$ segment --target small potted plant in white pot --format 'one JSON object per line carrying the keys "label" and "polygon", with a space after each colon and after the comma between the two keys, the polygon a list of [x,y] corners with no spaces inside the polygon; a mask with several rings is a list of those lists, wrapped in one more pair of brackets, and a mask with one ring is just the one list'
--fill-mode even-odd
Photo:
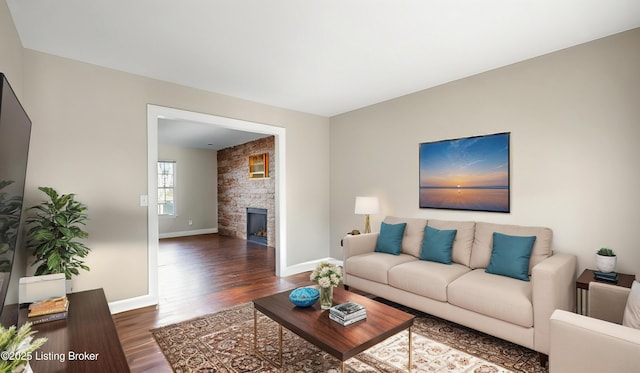
{"label": "small potted plant in white pot", "polygon": [[602,248],[598,250],[596,257],[596,266],[598,270],[605,273],[609,273],[615,271],[616,262],[617,258],[613,250],[609,248]]}

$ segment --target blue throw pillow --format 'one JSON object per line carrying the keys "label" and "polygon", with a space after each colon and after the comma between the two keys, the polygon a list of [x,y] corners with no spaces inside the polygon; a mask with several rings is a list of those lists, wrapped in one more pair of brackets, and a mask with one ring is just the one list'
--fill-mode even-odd
{"label": "blue throw pillow", "polygon": [[453,242],[457,233],[457,230],[440,230],[427,226],[426,226],[422,243],[420,255],[419,259],[424,260],[438,262],[446,264],[451,264],[452,260],[452,248]]}
{"label": "blue throw pillow", "polygon": [[494,274],[506,276],[525,281],[530,281],[528,274],[529,270],[529,262],[533,246],[537,236],[510,236],[495,232],[493,234],[493,247],[490,262],[485,272]]}
{"label": "blue throw pillow", "polygon": [[376,243],[375,252],[390,253],[388,254],[399,255],[402,247],[402,240],[406,226],[406,223],[394,224],[389,224],[382,222],[380,232]]}

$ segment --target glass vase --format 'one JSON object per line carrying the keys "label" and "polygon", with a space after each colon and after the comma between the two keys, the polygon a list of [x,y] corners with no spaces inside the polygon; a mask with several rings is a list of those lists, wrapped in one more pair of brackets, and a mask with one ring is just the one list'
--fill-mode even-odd
{"label": "glass vase", "polygon": [[333,291],[333,287],[320,287],[320,301],[321,309],[326,310],[326,309],[330,309],[332,306]]}

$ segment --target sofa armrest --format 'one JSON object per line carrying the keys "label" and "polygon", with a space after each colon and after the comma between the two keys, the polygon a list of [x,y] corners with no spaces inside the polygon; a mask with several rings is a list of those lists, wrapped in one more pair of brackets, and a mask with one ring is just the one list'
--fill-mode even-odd
{"label": "sofa armrest", "polygon": [[629,372],[636,371],[640,365],[640,330],[635,329],[577,314],[561,310],[555,310],[550,319],[551,336],[549,360],[549,372],[553,373],[560,372]]}
{"label": "sofa armrest", "polygon": [[375,232],[373,233],[369,233],[357,235],[349,235],[343,238],[343,266],[345,277],[345,287],[350,273],[348,259],[354,256],[367,253],[374,252],[379,232]]}
{"label": "sofa armrest", "polygon": [[346,261],[350,257],[374,251],[379,233],[375,232],[373,233],[369,233],[357,235],[349,235],[343,238],[343,260]]}
{"label": "sofa armrest", "polygon": [[534,346],[536,351],[546,354],[549,354],[549,318],[555,309],[568,310],[573,311],[575,307],[576,288],[575,286],[577,259],[575,255],[557,253],[539,263],[533,267],[531,280],[532,284],[532,296],[534,320]]}
{"label": "sofa armrest", "polygon": [[589,287],[589,316],[594,318],[619,324],[622,324],[624,312],[631,289],[604,283],[590,282]]}

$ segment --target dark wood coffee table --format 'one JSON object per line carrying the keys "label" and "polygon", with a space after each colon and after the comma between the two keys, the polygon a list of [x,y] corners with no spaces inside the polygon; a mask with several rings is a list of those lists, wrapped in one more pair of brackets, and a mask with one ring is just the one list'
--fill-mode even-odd
{"label": "dark wood coffee table", "polygon": [[[341,370],[345,373],[345,361],[392,336],[408,328],[409,336],[409,353],[408,368],[411,372],[412,358],[411,327],[414,321],[414,316],[405,312],[340,288],[335,288],[333,301],[334,305],[350,301],[358,303],[366,307],[367,311],[367,319],[348,326],[343,326],[329,319],[329,311],[320,309],[319,302],[308,308],[299,308],[293,305],[288,298],[290,291],[280,293],[254,300],[254,349],[257,355],[277,366],[282,366],[283,362],[282,351],[282,327],[286,328],[341,361]],[[262,313],[279,324],[279,364],[262,356],[257,348],[257,312]]]}

